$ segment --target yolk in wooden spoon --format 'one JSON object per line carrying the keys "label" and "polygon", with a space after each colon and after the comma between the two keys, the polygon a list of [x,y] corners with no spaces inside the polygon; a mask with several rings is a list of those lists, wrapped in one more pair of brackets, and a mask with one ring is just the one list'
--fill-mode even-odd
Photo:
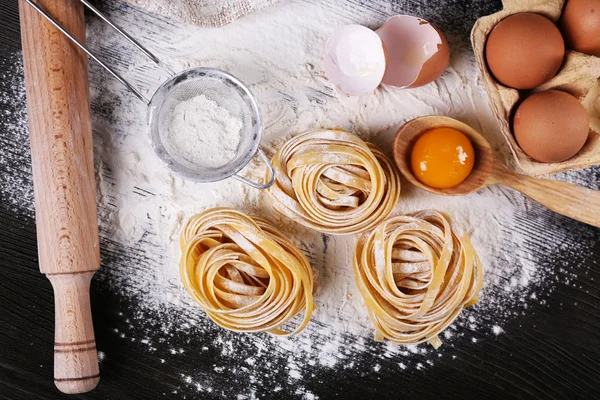
{"label": "yolk in wooden spoon", "polygon": [[416,141],[411,154],[411,165],[413,173],[420,182],[429,187],[439,189],[451,188],[461,183],[469,176],[474,164],[474,151],[471,142],[462,132],[452,128],[435,128],[426,132]]}

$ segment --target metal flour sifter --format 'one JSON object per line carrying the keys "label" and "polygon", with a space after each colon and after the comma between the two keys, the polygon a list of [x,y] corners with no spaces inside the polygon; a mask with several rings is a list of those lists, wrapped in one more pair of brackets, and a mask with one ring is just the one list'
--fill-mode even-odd
{"label": "metal flour sifter", "polygon": [[[150,141],[157,156],[171,171],[185,179],[200,182],[216,182],[231,177],[258,189],[265,189],[271,186],[275,179],[275,170],[259,145],[263,129],[262,121],[256,99],[247,87],[238,79],[229,73],[215,68],[203,67],[194,68],[175,73],[148,50],[86,0],[79,1],[92,11],[156,64],[170,75],[169,79],[160,85],[152,97],[148,99],[126,80],[94,54],[33,0],[24,0],[71,40],[75,44],[148,106],[147,119]],[[216,168],[194,169],[180,163],[166,150],[163,141],[170,122],[173,110],[178,104],[201,94],[229,111],[231,115],[242,121],[242,128],[240,132],[241,141],[235,157],[226,164]],[[265,183],[254,182],[238,174],[251,160],[257,152],[268,167],[271,179]]]}

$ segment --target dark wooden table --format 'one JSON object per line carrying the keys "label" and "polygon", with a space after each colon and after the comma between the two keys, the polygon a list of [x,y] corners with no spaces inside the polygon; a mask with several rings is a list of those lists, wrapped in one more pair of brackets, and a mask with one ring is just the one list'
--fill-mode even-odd
{"label": "dark wooden table", "polygon": [[[377,399],[423,398],[445,399],[487,398],[594,399],[600,396],[600,231],[545,211],[537,210],[548,223],[536,225],[566,238],[560,251],[538,262],[556,269],[558,276],[571,277],[569,282],[559,283],[543,301],[528,308],[522,317],[512,319],[505,327],[507,333],[493,338],[485,337],[477,347],[468,347],[468,337],[454,342],[458,359],[445,358],[426,370],[402,371],[394,359],[382,364],[381,372],[366,374],[342,369],[319,373],[304,380],[303,384],[321,399],[337,398]],[[0,180],[13,188],[0,193],[0,399],[52,399],[65,397],[56,390],[52,382],[53,296],[49,282],[38,271],[34,216],[32,210],[32,186],[28,144],[15,140],[9,128],[25,105],[22,99],[11,101],[1,94],[11,91],[22,78],[6,72],[19,55],[20,43],[16,0],[0,0],[0,100],[0,163]],[[91,399],[219,398],[236,398],[234,394],[244,391],[244,384],[221,376],[221,385],[227,389],[219,394],[196,394],[183,386],[180,371],[188,365],[201,369],[205,362],[208,372],[212,363],[211,357],[195,357],[193,352],[161,365],[160,358],[169,351],[167,345],[159,344],[156,352],[151,353],[140,343],[115,340],[113,328],[127,329],[125,319],[135,313],[136,304],[116,293],[104,282],[95,280],[92,289],[92,302],[98,348],[109,356],[101,365],[101,381],[97,389],[88,394],[73,397]],[[464,4],[460,1],[444,0],[436,9],[444,9],[445,19],[435,14],[434,9],[412,1],[402,2],[402,7],[439,23],[443,29],[463,31],[466,36],[477,16],[488,14],[500,7],[499,1]],[[269,384],[257,388],[256,395],[260,398],[299,398],[295,393],[284,390],[272,394]],[[569,245],[586,241],[588,250],[587,254],[574,256],[568,252]],[[600,169],[596,168],[587,178],[586,186],[600,189]],[[186,339],[189,348],[201,345],[201,338]],[[175,336],[170,341],[182,343],[185,339]],[[103,264],[110,261],[108,255],[103,255]],[[538,241],[532,232],[532,245]]]}

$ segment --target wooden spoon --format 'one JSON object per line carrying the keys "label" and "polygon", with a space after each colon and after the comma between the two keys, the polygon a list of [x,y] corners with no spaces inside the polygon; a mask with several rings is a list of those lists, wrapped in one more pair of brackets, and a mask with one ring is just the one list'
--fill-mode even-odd
{"label": "wooden spoon", "polygon": [[[403,175],[413,184],[432,193],[443,195],[464,195],[484,188],[490,185],[497,184],[508,186],[522,193],[553,211],[596,227],[600,227],[600,192],[560,181],[540,179],[513,172],[502,165],[496,158],[487,140],[471,127],[452,118],[440,116],[428,116],[414,119],[401,127],[395,137],[393,145],[393,152],[395,160]],[[446,189],[435,189],[422,184],[414,175],[411,166],[411,152],[415,142],[421,134],[429,130],[441,127],[448,127],[456,129],[465,134],[472,142],[475,152],[475,161],[473,169],[468,178],[457,186]]]}

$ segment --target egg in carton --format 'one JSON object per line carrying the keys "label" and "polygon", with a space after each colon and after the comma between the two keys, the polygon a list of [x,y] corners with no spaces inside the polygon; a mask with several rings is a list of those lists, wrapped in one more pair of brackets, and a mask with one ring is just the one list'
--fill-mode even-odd
{"label": "egg in carton", "polygon": [[[567,170],[580,169],[600,164],[600,57],[580,53],[566,48],[564,61],[557,75],[545,83],[529,91],[521,91],[501,85],[492,75],[487,66],[485,54],[486,39],[496,25],[510,15],[525,12],[533,12],[544,16],[556,23],[560,20],[565,0],[503,0],[503,10],[477,20],[471,32],[471,40],[477,63],[483,79],[493,113],[519,167],[527,174],[535,176],[552,174]],[[590,118],[590,130],[586,143],[576,155],[566,161],[555,163],[542,163],[531,158],[519,147],[511,129],[512,119],[518,105],[530,94],[548,89],[555,89],[567,92],[578,98],[585,108]]]}

